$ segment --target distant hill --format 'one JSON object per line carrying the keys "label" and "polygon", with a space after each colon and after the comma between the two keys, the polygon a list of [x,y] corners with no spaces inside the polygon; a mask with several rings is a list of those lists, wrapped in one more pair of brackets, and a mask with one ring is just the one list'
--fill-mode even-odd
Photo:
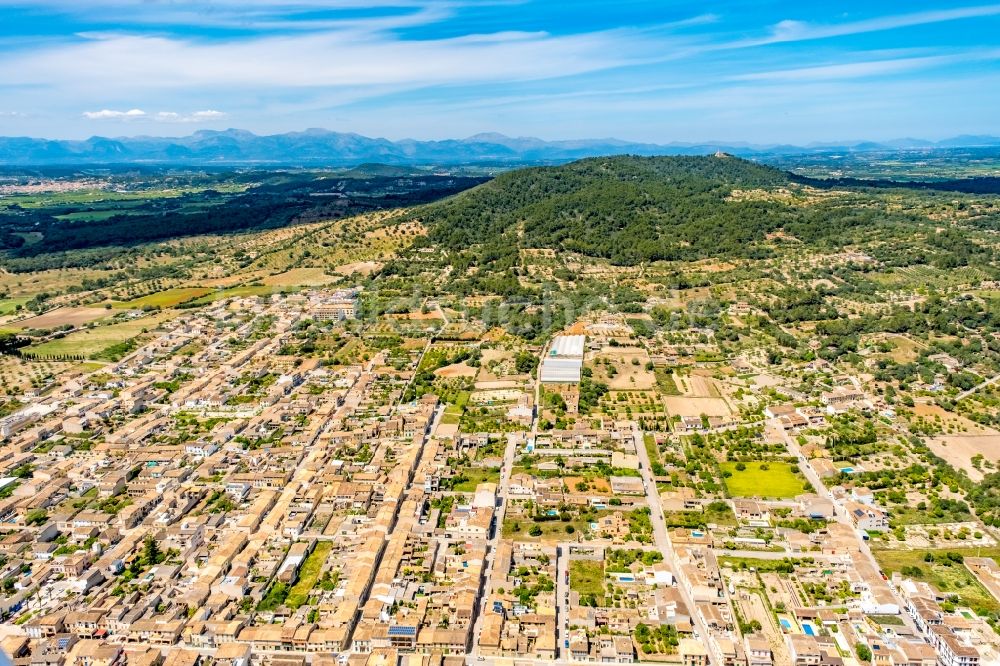
{"label": "distant hill", "polygon": [[430,228],[426,241],[467,257],[458,263],[491,264],[495,267],[516,266],[516,248],[554,248],[604,258],[619,264],[724,256],[755,256],[767,234],[781,229],[803,242],[826,240],[837,243],[849,228],[889,219],[884,212],[876,214],[871,209],[798,205],[774,197],[732,196],[735,190],[773,189],[791,184],[795,177],[780,170],[724,154],[698,157],[634,157],[592,158],[557,167],[530,168],[505,173],[491,181],[444,200],[421,207],[414,214]]}
{"label": "distant hill", "polygon": [[467,138],[432,141],[403,140],[397,141],[318,129],[262,136],[238,128],[222,131],[203,130],[186,137],[94,137],[84,140],[57,140],[21,137],[0,137],[0,166],[65,165],[157,164],[210,166],[214,165],[351,166],[364,163],[399,165],[507,164],[514,165],[560,163],[588,157],[621,154],[644,155],[699,155],[722,151],[746,157],[767,155],[816,153],[833,151],[862,152],[945,149],[959,147],[1000,146],[1000,138],[987,136],[967,136],[936,142],[906,139],[882,143],[864,142],[802,146],[733,144],[718,142],[652,144],[609,139],[547,141],[530,137],[510,137],[493,133],[475,135]]}
{"label": "distant hill", "polygon": [[524,169],[502,174],[493,180],[451,198],[422,208],[417,214],[430,228],[429,240],[456,251],[477,244],[496,244],[565,249],[624,263],[673,258],[701,246],[716,252],[726,251],[724,245],[748,243],[776,225],[769,221],[771,206],[763,202],[726,201],[733,189],[780,186],[789,182],[787,173],[735,157],[723,155],[710,157],[620,157],[587,159],[562,166]]}

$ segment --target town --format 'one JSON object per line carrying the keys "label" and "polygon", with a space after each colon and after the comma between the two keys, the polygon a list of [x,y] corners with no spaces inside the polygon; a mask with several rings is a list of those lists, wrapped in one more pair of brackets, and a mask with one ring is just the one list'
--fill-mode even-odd
{"label": "town", "polygon": [[[996,533],[965,510],[956,489],[930,482],[926,452],[910,446],[876,446],[876,440],[906,439],[913,424],[898,417],[870,372],[851,374],[822,359],[775,365],[759,353],[720,355],[715,331],[696,322],[650,333],[648,316],[596,312],[581,317],[541,345],[530,345],[428,298],[408,312],[363,318],[359,288],[225,298],[154,324],[143,344],[114,362],[23,391],[20,408],[1,419],[0,533],[2,648],[16,663],[34,666],[373,664],[671,663],[686,666],[976,666],[1000,661],[1000,641],[993,616],[969,606],[963,592],[978,591],[987,610],[1000,603],[1000,565],[967,549],[995,553]],[[963,361],[940,352],[930,358],[945,380]],[[734,300],[721,317],[750,318],[758,306]],[[896,522],[892,515],[937,511],[939,520]]]}

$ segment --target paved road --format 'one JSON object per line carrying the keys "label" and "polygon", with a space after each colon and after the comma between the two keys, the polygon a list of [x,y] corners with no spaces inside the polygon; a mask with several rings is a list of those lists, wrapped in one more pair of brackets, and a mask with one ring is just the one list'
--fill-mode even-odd
{"label": "paved road", "polygon": [[964,391],[956,396],[955,401],[956,402],[960,401],[966,398],[980,390],[997,382],[1000,381],[1000,374],[984,381],[970,389]]}
{"label": "paved road", "polygon": [[570,543],[558,543],[557,547],[556,570],[556,630],[557,654],[563,659],[570,659],[570,652],[566,647],[568,639],[569,613],[568,594],[569,594],[568,575],[569,551]]}
{"label": "paved road", "polygon": [[824,561],[838,563],[850,558],[845,555],[838,555],[826,554],[819,552],[808,552],[796,554],[783,551],[771,551],[745,550],[716,548],[715,553],[720,557],[735,557],[766,560],[782,560],[788,558],[811,558],[818,561]]}
{"label": "paved road", "polygon": [[[666,526],[662,506],[651,468],[651,462],[643,440],[644,433],[636,426],[634,430],[634,440],[639,460],[648,505],[650,509],[653,529],[654,542],[672,568],[678,580],[677,588],[691,616],[700,637],[706,641],[710,634],[684,584],[684,572],[676,563],[674,550]],[[709,662],[718,666],[713,650],[708,649]]]}

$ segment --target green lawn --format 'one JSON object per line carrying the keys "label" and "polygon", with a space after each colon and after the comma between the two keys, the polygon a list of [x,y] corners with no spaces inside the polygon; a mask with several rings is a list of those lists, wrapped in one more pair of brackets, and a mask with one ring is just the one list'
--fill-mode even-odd
{"label": "green lawn", "polygon": [[[520,541],[575,541],[577,537],[588,532],[590,528],[588,522],[577,519],[566,522],[559,520],[536,522],[529,517],[527,518],[505,518],[502,533],[504,538],[509,538]],[[541,530],[541,534],[536,536],[530,534],[531,528],[537,525]],[[573,528],[572,534],[566,531],[567,525]]]}
{"label": "green lawn", "polygon": [[460,421],[464,408],[461,406],[455,404],[451,404],[446,407],[441,419],[441,424],[446,425],[458,425]]}
{"label": "green lawn", "polygon": [[652,465],[660,462],[660,455],[659,450],[655,441],[655,437],[649,433],[644,433],[643,438],[644,445]]}
{"label": "green lawn", "polygon": [[332,541],[320,541],[301,566],[297,582],[289,591],[285,603],[289,608],[294,610],[305,604],[311,592],[318,582],[322,568],[332,548]]}
{"label": "green lawn", "polygon": [[125,302],[115,303],[115,307],[131,309],[140,309],[146,307],[152,307],[169,308],[212,293],[212,289],[200,287],[190,287],[186,288],[174,288],[152,294]]}
{"label": "green lawn", "polygon": [[605,591],[604,580],[604,565],[602,561],[573,560],[569,561],[569,571],[570,589],[582,595],[587,594],[592,594],[602,599]]}
{"label": "green lawn", "polygon": [[926,553],[930,552],[940,555],[944,553],[957,553],[969,557],[981,556],[995,558],[1000,557],[1000,548],[972,548],[968,549],[947,549],[891,550],[873,549],[873,554],[887,576],[908,566],[907,576],[930,583],[940,591],[947,594],[952,593],[958,595],[960,605],[965,605],[978,612],[1000,612],[1000,604],[962,563],[952,562],[946,564],[940,561],[926,562],[924,558]]}
{"label": "green lawn", "polygon": [[803,487],[806,482],[804,478],[793,473],[791,464],[782,462],[746,462],[744,470],[740,471],[736,466],[742,463],[725,462],[720,464],[721,472],[729,472],[733,475],[723,479],[729,494],[734,497],[790,498],[808,491]]}
{"label": "green lawn", "polygon": [[0,316],[11,314],[15,311],[18,305],[22,306],[30,300],[27,296],[18,298],[0,299]]}
{"label": "green lawn", "polygon": [[671,370],[660,368],[656,368],[654,372],[658,388],[662,394],[666,395],[675,396],[682,395],[676,383],[675,376]]}

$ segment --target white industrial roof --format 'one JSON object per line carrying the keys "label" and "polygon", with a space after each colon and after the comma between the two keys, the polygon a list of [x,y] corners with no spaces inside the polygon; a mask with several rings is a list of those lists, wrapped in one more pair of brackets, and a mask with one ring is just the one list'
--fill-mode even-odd
{"label": "white industrial roof", "polygon": [[540,381],[550,383],[579,383],[580,381],[583,361],[582,358],[568,358],[546,357],[541,364],[540,373]]}
{"label": "white industrial roof", "polygon": [[558,357],[582,358],[584,353],[585,335],[569,335],[567,336],[558,336],[554,338],[549,352],[549,356]]}

